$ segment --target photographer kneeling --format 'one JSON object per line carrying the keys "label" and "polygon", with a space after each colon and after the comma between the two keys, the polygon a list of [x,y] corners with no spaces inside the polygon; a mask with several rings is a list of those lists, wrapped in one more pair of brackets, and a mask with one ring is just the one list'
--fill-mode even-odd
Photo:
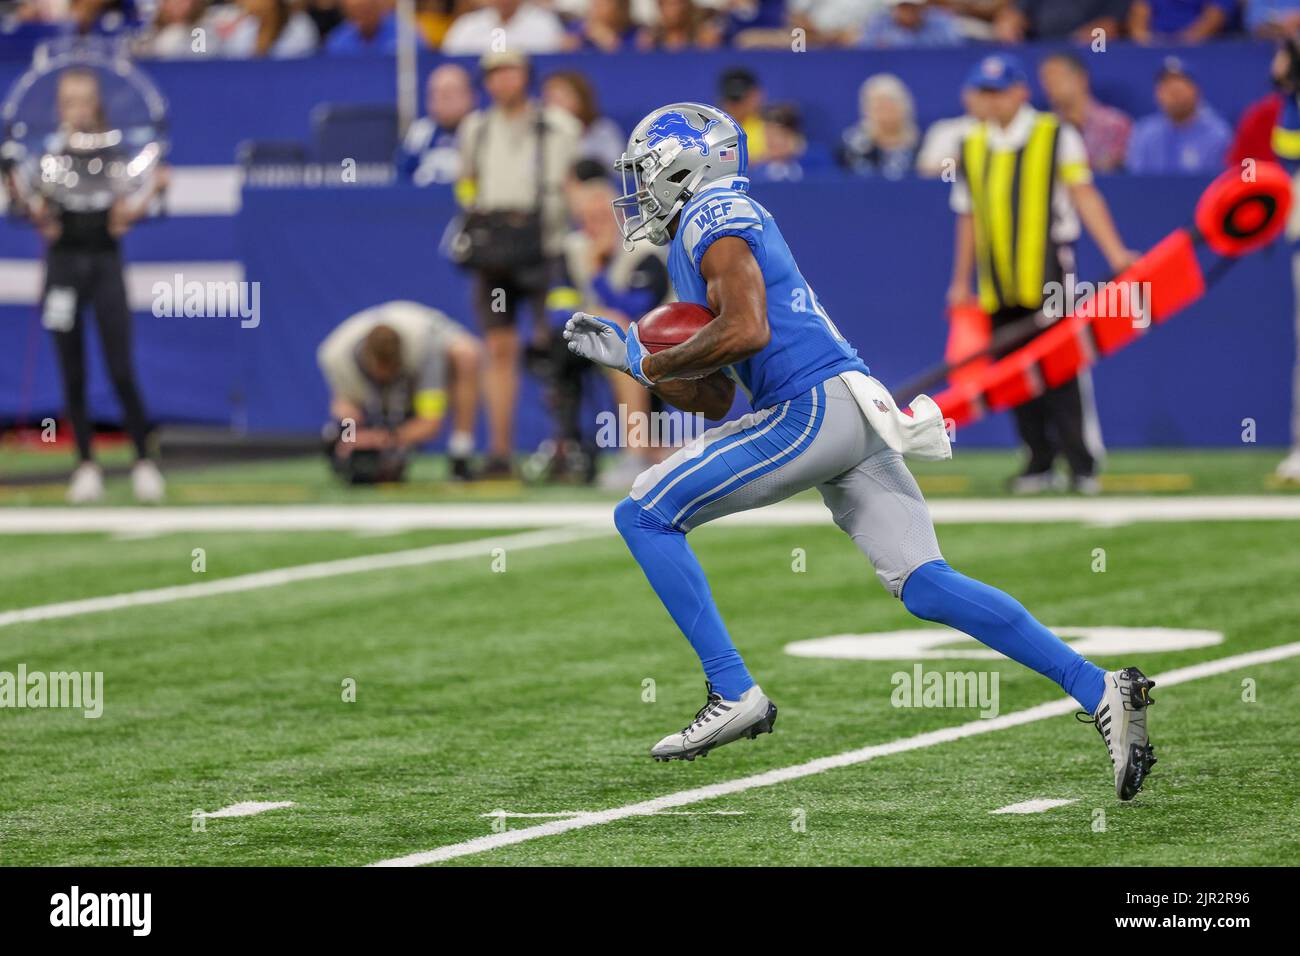
{"label": "photographer kneeling", "polygon": [[453,477],[464,481],[472,478],[469,459],[474,450],[473,430],[479,402],[482,354],[478,341],[442,312],[410,301],[394,301],[367,309],[345,320],[320,345],[316,358],[331,391],[330,420],[324,430],[325,451],[338,476],[354,484],[402,481],[411,450],[437,437],[450,405],[453,427],[448,446]]}

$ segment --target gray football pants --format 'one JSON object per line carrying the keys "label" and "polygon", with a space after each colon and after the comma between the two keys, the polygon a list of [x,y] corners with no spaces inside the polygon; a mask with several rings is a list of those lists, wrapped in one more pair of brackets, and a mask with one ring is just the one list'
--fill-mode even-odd
{"label": "gray football pants", "polygon": [[639,476],[630,494],[631,502],[650,512],[658,524],[686,532],[718,517],[763,507],[815,486],[838,524],[869,559],[883,585],[897,598],[913,569],[942,557],[924,498],[900,454],[891,449],[869,424],[845,382],[833,376],[803,396],[710,429],[697,440]]}

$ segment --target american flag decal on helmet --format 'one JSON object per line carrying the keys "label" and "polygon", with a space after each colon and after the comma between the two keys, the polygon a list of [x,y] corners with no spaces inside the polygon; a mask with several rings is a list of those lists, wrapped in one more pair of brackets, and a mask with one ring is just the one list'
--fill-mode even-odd
{"label": "american flag decal on helmet", "polygon": [[737,157],[737,149],[734,147],[724,147],[719,150],[718,154],[718,158],[720,162],[734,161]]}

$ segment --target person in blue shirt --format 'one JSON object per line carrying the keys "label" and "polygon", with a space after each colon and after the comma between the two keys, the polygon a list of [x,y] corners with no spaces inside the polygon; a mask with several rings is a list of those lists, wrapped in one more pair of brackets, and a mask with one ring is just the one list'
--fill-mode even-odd
{"label": "person in blue shirt", "polygon": [[915,0],[885,0],[883,8],[874,13],[867,23],[860,45],[871,48],[945,47],[961,45],[964,41],[955,16],[947,10]]}
{"label": "person in blue shirt", "polygon": [[1221,34],[1229,27],[1236,12],[1237,0],[1135,0],[1129,10],[1127,24],[1130,37],[1139,43],[1162,42],[1201,43]]}
{"label": "person in blue shirt", "polygon": [[[325,52],[332,55],[385,54],[395,54],[397,46],[397,19],[395,11],[386,8],[382,0],[343,0],[344,21],[329,34],[324,45]],[[416,34],[417,47],[427,50],[427,44],[417,29]]]}
{"label": "person in blue shirt", "polygon": [[[709,521],[764,506],[815,486],[838,524],[868,557],[881,583],[917,617],[950,625],[1055,681],[1078,701],[1100,732],[1112,760],[1116,793],[1122,801],[1135,796],[1154,761],[1146,729],[1149,681],[1136,667],[1106,673],[1061,641],[1011,596],[951,569],[942,557],[927,506],[902,457],[950,458],[951,448],[939,406],[920,395],[905,415],[840,332],[801,271],[771,213],[749,193],[747,136],[734,118],[710,104],[678,103],[653,111],[636,127],[617,166],[624,176],[624,194],[613,203],[625,241],[669,246],[668,273],[678,299],[707,308],[715,316],[685,340],[651,353],[642,345],[638,322],[626,328],[579,311],[566,323],[564,337],[573,353],[625,373],[678,408],[717,420],[728,414],[738,386],[755,411],[716,427],[638,477],[629,496],[613,511],[616,526],[655,592],[700,659],[708,685],[706,703],[684,730],[667,735],[650,749],[655,760],[692,760],[723,744],[773,731],[778,709],[756,683],[727,631],[699,561],[685,539],[689,531]],[[621,591],[592,596],[615,615],[624,611]]]}
{"label": "person in blue shirt", "polygon": [[1229,125],[1209,106],[1202,101],[1195,77],[1179,57],[1165,57],[1157,78],[1155,96],[1161,111],[1138,120],[1134,125],[1126,154],[1125,165],[1129,172],[1141,174],[1205,174],[1221,171],[1232,136]]}
{"label": "person in blue shirt", "polygon": [[818,173],[834,168],[833,160],[828,150],[819,143],[809,142],[805,134],[802,113],[797,104],[788,102],[772,104],[764,108],[762,113],[767,151],[763,161],[754,165],[752,179],[758,182],[800,181],[809,173]]}
{"label": "person in blue shirt", "polygon": [[402,143],[398,149],[395,163],[400,174],[416,186],[453,185],[461,176],[461,162],[457,133],[461,122],[475,107],[475,92],[469,72],[457,64],[445,63],[431,71],[426,84],[426,114],[412,122]]}

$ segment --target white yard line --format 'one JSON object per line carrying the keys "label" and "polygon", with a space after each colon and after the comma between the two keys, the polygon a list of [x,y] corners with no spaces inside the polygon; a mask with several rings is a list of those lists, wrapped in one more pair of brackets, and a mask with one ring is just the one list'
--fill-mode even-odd
{"label": "white yard line", "polygon": [[1041,813],[1054,808],[1076,803],[1077,799],[1044,798],[1021,802],[990,811],[991,814],[1028,814]]}
{"label": "white yard line", "polygon": [[[585,526],[612,529],[613,501],[569,503],[485,503],[411,504],[81,508],[61,507],[17,507],[0,509],[0,534],[103,533],[140,535],[201,531],[350,531],[376,533],[426,529],[505,529]],[[938,499],[928,502],[935,521],[939,524],[1073,522],[1113,525],[1144,521],[1249,520],[1300,520],[1300,495],[1258,496],[1115,497],[1034,499]],[[790,501],[720,519],[720,524],[759,527],[831,524],[828,512],[819,501]]]}
{"label": "white yard line", "polygon": [[520,550],[576,541],[606,534],[603,529],[570,528],[541,530],[330,561],[286,567],[214,580],[43,605],[0,612],[0,628],[19,623],[24,623],[243,592],[307,581],[386,569],[417,566],[476,557],[489,558],[493,549]]}
{"label": "white yard line", "polygon": [[[1047,703],[990,719],[981,719],[881,744],[866,747],[746,777],[682,791],[620,807],[480,837],[371,864],[386,867],[416,866],[441,862],[580,829],[648,815],[762,787],[770,786],[862,763],[881,757],[925,748],[1071,713],[1078,705],[1069,699]],[[1300,655],[1300,641],[1214,660],[1170,671],[1155,677],[1161,688],[1258,664],[1268,663]]]}
{"label": "white yard line", "polygon": [[266,802],[245,801],[211,812],[196,812],[195,815],[208,819],[251,816],[272,810],[297,806],[293,801]]}

